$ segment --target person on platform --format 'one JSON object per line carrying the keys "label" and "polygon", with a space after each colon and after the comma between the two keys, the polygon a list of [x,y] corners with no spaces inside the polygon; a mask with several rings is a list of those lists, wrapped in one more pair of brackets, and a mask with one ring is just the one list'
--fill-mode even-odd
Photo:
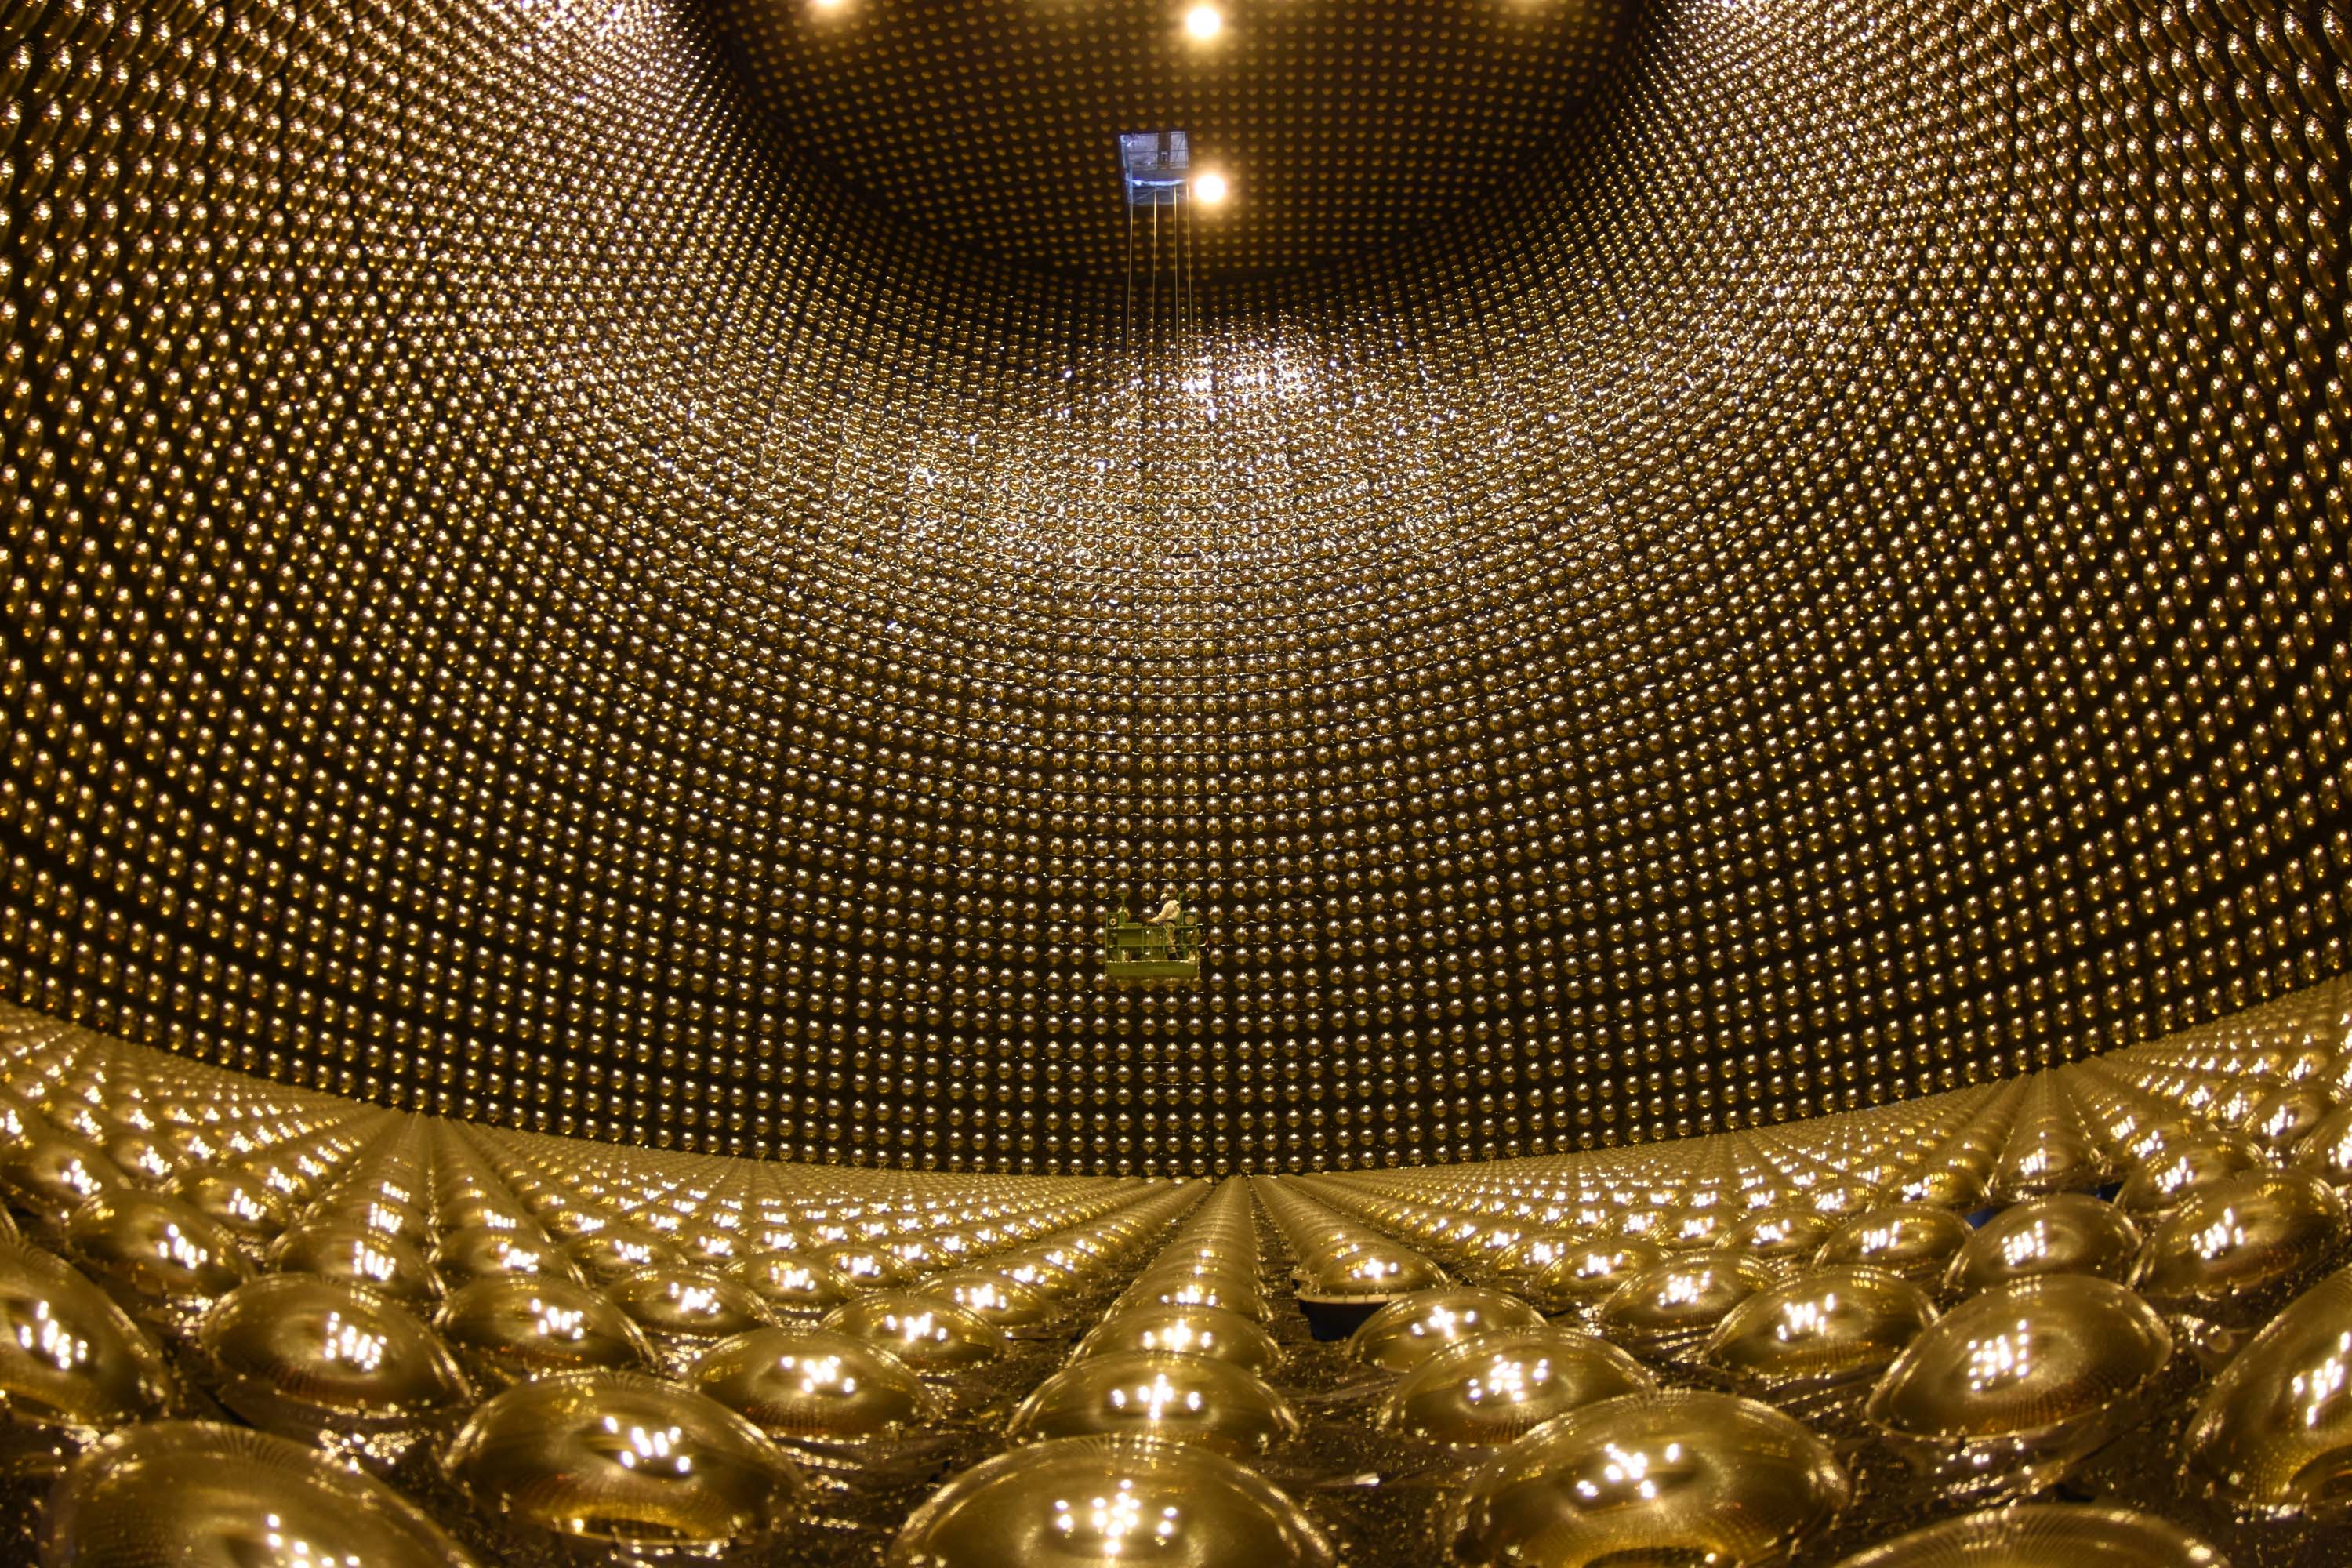
{"label": "person on platform", "polygon": [[1182,922],[1185,917],[1182,902],[1172,885],[1168,890],[1161,907],[1148,918],[1147,923],[1158,925],[1172,929]]}

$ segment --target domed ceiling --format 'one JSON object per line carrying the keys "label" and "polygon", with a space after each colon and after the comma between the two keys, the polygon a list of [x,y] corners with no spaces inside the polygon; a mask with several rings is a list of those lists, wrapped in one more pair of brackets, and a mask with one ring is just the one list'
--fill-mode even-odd
{"label": "domed ceiling", "polygon": [[1115,138],[1125,132],[1184,130],[1197,165],[1226,174],[1235,197],[1196,226],[1199,265],[1220,275],[1299,268],[1360,253],[1437,220],[1491,188],[1556,139],[1614,53],[1622,31],[1617,0],[1224,0],[1217,35],[1195,39],[1176,0],[950,0],[918,5],[802,0],[710,0],[735,61],[786,136],[877,206],[969,248],[1070,272],[1118,274],[1125,266],[1126,211],[1119,200]]}

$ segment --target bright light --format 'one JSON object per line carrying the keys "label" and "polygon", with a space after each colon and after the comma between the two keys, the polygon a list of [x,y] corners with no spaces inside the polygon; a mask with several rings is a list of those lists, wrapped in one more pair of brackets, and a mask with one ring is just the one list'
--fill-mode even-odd
{"label": "bright light", "polygon": [[1214,172],[1207,172],[1195,176],[1192,183],[1192,195],[1197,201],[1204,205],[1213,205],[1224,202],[1229,193],[1228,183],[1223,175]]}
{"label": "bright light", "polygon": [[1204,4],[1194,5],[1186,14],[1184,21],[1185,29],[1191,37],[1197,40],[1206,40],[1215,37],[1222,30],[1224,22],[1222,14],[1213,5]]}
{"label": "bright light", "polygon": [[842,5],[842,0],[810,0],[811,6],[820,11],[830,11],[837,9]]}

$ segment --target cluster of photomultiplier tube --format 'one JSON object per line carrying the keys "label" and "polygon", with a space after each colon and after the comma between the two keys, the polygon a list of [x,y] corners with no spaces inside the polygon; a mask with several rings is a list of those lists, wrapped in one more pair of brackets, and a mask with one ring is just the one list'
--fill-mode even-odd
{"label": "cluster of photomultiplier tube", "polygon": [[1935,1565],[1996,1543],[2027,1564],[2326,1562],[2347,1539],[2334,1476],[2351,1461],[2352,988],[2339,982],[2139,1050],[2000,1086],[1776,1130],[1612,1153],[1409,1173],[1187,1183],[922,1174],[744,1162],[491,1132],[281,1089],[15,1013],[0,1031],[0,1447],[9,1550],[58,1568],[358,1561],[393,1564],[803,1563],[944,1568],[1029,1563],[1563,1568],[1616,1561]]}
{"label": "cluster of photomultiplier tube", "polygon": [[[0,979],[16,999],[120,1037],[395,1108],[678,1150],[1038,1173],[1299,1172],[1519,1156],[1760,1125],[1985,1081],[2156,1037],[2343,970],[2348,768],[2346,13],[2340,0],[1897,0],[1633,6],[1575,121],[1493,195],[1358,260],[1204,295],[1197,361],[1126,348],[1119,289],[981,260],[877,215],[762,129],[703,6],[682,0],[17,0],[0,12],[0,141],[10,221],[0,267]],[[1207,946],[1197,988],[1136,994],[1099,986],[1095,936],[1113,909],[1173,884],[1194,890]],[[968,59],[833,56],[867,100],[1008,100]],[[1517,0],[1285,12],[1304,61],[1389,48],[1391,18]],[[1433,160],[1485,158],[1497,105],[1458,115],[1397,101]],[[1304,66],[1263,112],[1312,121],[1339,83]],[[968,0],[966,25],[1025,29],[1033,7]]]}

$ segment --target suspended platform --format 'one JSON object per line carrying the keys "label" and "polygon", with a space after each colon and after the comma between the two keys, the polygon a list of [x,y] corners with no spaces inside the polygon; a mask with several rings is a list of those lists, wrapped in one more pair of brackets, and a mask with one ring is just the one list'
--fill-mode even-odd
{"label": "suspended platform", "polygon": [[1201,931],[1197,921],[1189,919],[1174,925],[1117,919],[1106,926],[1102,957],[1104,984],[1119,988],[1171,988],[1196,984],[1200,973]]}

